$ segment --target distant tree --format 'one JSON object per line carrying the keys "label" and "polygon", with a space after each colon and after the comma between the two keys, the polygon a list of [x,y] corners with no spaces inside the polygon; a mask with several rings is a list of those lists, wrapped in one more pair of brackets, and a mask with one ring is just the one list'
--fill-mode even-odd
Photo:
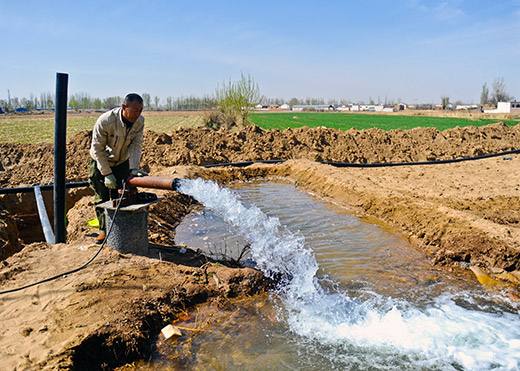
{"label": "distant tree", "polygon": [[511,100],[511,98],[507,92],[506,91],[506,86],[503,78],[498,78],[494,80],[492,87],[493,91],[492,98],[492,102],[494,103],[503,102]]}
{"label": "distant tree", "polygon": [[374,105],[375,104],[373,99],[371,98],[373,97],[369,97],[369,103],[370,105]]}
{"label": "distant tree", "polygon": [[146,93],[143,93],[142,96],[145,110],[150,110],[151,106],[151,98],[150,94]]}
{"label": "distant tree", "polygon": [[487,84],[488,83],[484,83],[482,87],[482,89],[480,97],[480,105],[485,105],[489,103],[489,90]]}
{"label": "distant tree", "polygon": [[441,96],[441,101],[442,109],[445,110],[448,108],[449,104],[449,97],[445,96],[443,96],[442,98]]}
{"label": "distant tree", "polygon": [[166,99],[166,109],[169,111],[173,110],[173,98],[170,96],[169,95]]}
{"label": "distant tree", "polygon": [[122,98],[118,96],[114,96],[112,97],[108,97],[103,100],[103,108],[107,109],[111,109],[117,107],[121,104],[122,100]]}
{"label": "distant tree", "polygon": [[299,100],[296,98],[291,98],[288,103],[291,107],[299,104]]}
{"label": "distant tree", "polygon": [[95,98],[93,102],[93,108],[98,110],[103,108],[103,103],[101,99],[99,98]]}
{"label": "distant tree", "polygon": [[215,95],[217,110],[208,114],[206,121],[206,126],[214,128],[224,127],[229,128],[237,126],[243,126],[249,124],[248,117],[250,112],[259,101],[261,96],[259,90],[258,84],[254,80],[252,76],[242,74],[240,80],[225,82],[217,87]]}
{"label": "distant tree", "polygon": [[160,98],[157,96],[154,97],[154,101],[155,109],[158,110],[159,108],[159,106]]}
{"label": "distant tree", "polygon": [[77,100],[75,95],[72,95],[69,99],[68,105],[74,110],[77,110],[79,107],[79,102]]}

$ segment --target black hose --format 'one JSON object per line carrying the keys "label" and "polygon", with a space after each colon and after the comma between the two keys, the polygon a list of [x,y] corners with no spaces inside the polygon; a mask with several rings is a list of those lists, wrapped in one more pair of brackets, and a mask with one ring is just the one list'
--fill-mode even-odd
{"label": "black hose", "polygon": [[[399,162],[375,163],[358,163],[342,162],[326,161],[324,160],[316,162],[337,167],[370,168],[381,167],[410,166],[446,164],[467,161],[478,160],[495,157],[498,157],[510,154],[520,154],[520,149],[514,149],[497,153],[485,154],[471,157],[467,156],[459,158],[427,161]],[[276,164],[285,162],[288,159],[276,159],[272,160],[262,160],[238,162],[219,163],[207,164],[201,166],[208,168],[217,167],[245,167],[255,163]]]}
{"label": "black hose", "polygon": [[39,281],[33,282],[29,284],[15,288],[0,291],[0,295],[11,293],[19,291],[41,284],[52,281],[67,275],[75,273],[85,268],[95,260],[100,253],[104,247],[112,230],[114,223],[122,201],[126,186],[126,183],[123,183],[123,188],[121,196],[118,200],[112,221],[109,229],[101,245],[95,254],[85,263],[83,265],[68,271],[49,277]]}
{"label": "black hose", "polygon": [[469,157],[464,157],[453,159],[436,160],[428,161],[405,162],[374,163],[353,163],[339,162],[323,161],[319,161],[320,163],[337,167],[353,167],[360,168],[383,167],[408,166],[430,165],[443,164],[456,163],[466,161],[470,161],[502,156],[510,154],[520,154],[520,149],[516,149],[498,153],[486,154],[477,156]]}
{"label": "black hose", "polygon": [[[369,168],[376,167],[414,166],[419,165],[427,165],[444,164],[483,159],[502,156],[510,154],[520,154],[520,149],[515,149],[497,153],[485,154],[477,156],[465,156],[460,158],[439,160],[407,162],[369,163],[360,163],[340,162],[328,161],[324,160],[315,162],[332,166],[339,167]],[[220,167],[246,167],[255,163],[274,164],[278,164],[287,161],[287,159],[272,159],[268,160],[262,160],[235,162],[230,162],[206,164],[200,165],[205,168]],[[33,192],[35,186],[26,186],[28,187],[4,188],[0,188],[0,194],[12,194]],[[76,182],[70,182],[66,184],[66,188],[77,188],[90,186],[88,181],[78,181]],[[40,190],[49,190],[53,189],[53,184],[40,185]]]}
{"label": "black hose", "polygon": [[[34,185],[32,186],[21,187],[11,188],[0,188],[0,194],[9,194],[26,193],[30,193],[34,192]],[[89,181],[78,181],[76,182],[72,182],[66,183],[65,188],[72,188],[89,187]],[[53,190],[54,184],[48,184],[44,185],[40,185],[40,189],[43,191]]]}

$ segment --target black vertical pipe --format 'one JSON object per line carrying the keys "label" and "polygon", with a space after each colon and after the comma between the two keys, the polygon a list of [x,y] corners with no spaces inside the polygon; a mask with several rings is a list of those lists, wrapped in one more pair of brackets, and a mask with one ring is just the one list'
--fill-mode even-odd
{"label": "black vertical pipe", "polygon": [[54,231],[56,243],[64,243],[66,240],[65,217],[65,199],[66,193],[65,182],[66,150],[66,126],[67,106],[68,84],[68,74],[62,73],[57,73],[56,78],[55,113],[54,157],[54,184],[53,193],[54,215]]}

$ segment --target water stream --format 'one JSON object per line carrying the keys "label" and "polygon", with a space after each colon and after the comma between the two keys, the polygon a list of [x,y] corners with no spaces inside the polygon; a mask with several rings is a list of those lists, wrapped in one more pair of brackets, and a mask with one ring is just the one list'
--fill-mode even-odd
{"label": "water stream", "polygon": [[[520,365],[520,324],[518,307],[498,295],[487,293],[475,283],[469,275],[447,275],[432,268],[424,256],[410,247],[406,241],[377,226],[365,223],[335,207],[299,191],[290,185],[269,183],[244,185],[232,192],[214,183],[198,179],[183,181],[181,191],[192,196],[205,205],[205,212],[190,217],[177,229],[177,238],[213,253],[234,254],[248,243],[248,255],[267,276],[282,277],[282,283],[264,306],[253,305],[237,315],[237,319],[200,338],[198,357],[192,361],[194,365],[213,364],[216,368],[287,369],[518,369]],[[236,349],[242,350],[242,357],[231,356]]]}

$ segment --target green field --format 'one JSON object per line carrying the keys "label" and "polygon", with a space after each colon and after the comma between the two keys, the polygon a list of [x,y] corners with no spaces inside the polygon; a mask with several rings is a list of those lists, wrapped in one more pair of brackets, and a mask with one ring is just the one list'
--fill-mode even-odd
{"label": "green field", "polygon": [[440,130],[444,130],[458,126],[467,126],[471,125],[480,126],[502,121],[509,125],[518,124],[518,120],[481,119],[475,120],[462,118],[446,117],[412,116],[385,115],[377,114],[356,114],[334,113],[292,112],[290,113],[252,113],[250,117],[251,121],[257,125],[265,129],[279,129],[303,127],[303,126],[312,127],[322,126],[344,130],[353,128],[358,129],[379,128],[384,130],[403,129],[410,129],[418,127],[433,127]]}
{"label": "green field", "polygon": [[[382,115],[374,114],[319,113],[303,112],[293,112],[291,113],[252,113],[250,117],[252,122],[266,129],[277,129],[294,128],[306,126],[311,127],[323,126],[345,130],[352,128],[360,129],[379,128],[386,130],[399,129],[410,129],[418,127],[434,127],[440,130],[444,130],[458,126],[474,125],[479,126],[501,121],[509,125],[517,124],[519,120],[484,119],[474,120],[463,118],[454,118],[419,116]],[[52,143],[54,133],[54,116],[48,115],[0,115],[0,143]],[[183,127],[193,127],[202,125],[203,119],[203,113],[191,112],[144,112],[146,129],[158,132],[170,132],[176,128]],[[68,119],[67,135],[69,138],[78,132],[84,130],[91,130],[100,113],[92,113],[90,114],[69,114]]]}

